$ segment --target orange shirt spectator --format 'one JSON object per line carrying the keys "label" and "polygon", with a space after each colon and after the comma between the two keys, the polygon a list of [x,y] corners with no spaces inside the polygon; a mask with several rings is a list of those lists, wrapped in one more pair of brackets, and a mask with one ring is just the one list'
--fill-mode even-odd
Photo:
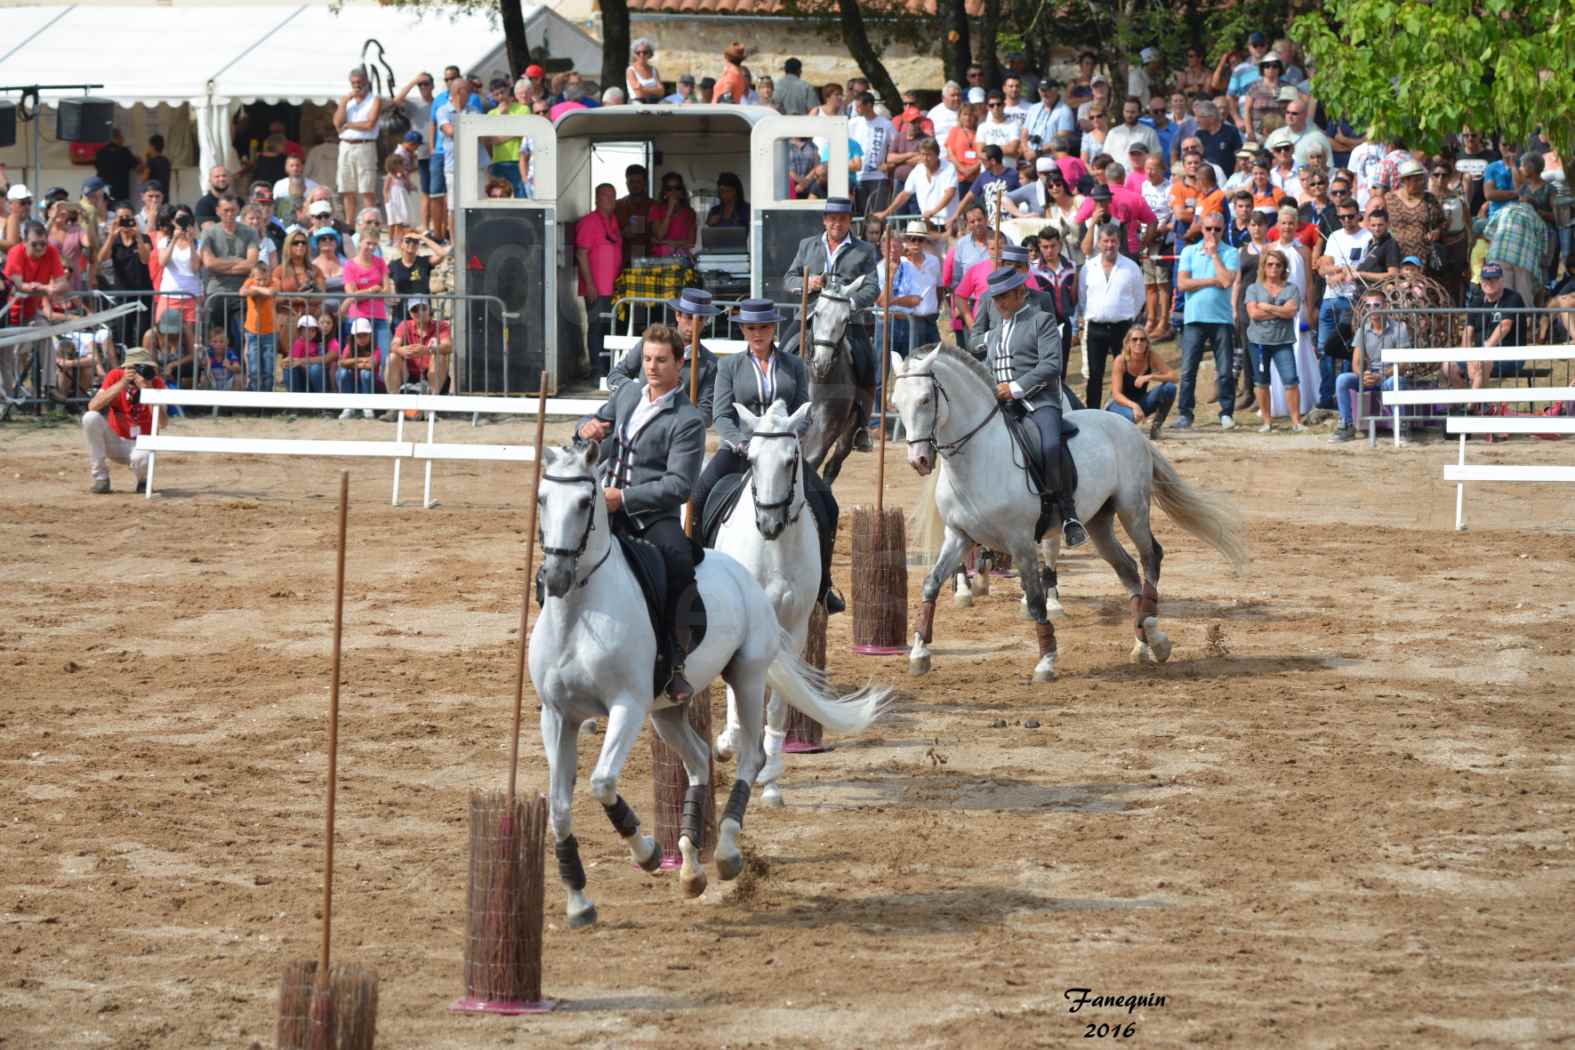
{"label": "orange shirt spectator", "polygon": [[244,326],[246,332],[257,335],[268,335],[275,334],[276,328],[274,301],[272,294],[265,295],[253,294],[256,289],[266,289],[272,292],[272,285],[269,280],[251,276],[243,283],[241,291],[246,300],[246,310]]}

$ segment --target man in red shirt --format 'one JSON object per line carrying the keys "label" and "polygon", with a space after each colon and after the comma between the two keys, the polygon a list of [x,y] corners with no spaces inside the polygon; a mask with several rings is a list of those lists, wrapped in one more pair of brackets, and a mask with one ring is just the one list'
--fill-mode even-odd
{"label": "man in red shirt", "polygon": [[447,321],[434,321],[428,299],[416,296],[407,302],[408,317],[395,330],[385,366],[384,382],[389,393],[397,393],[406,380],[416,381],[425,376],[432,393],[439,393],[443,390],[453,349],[451,326]]}
{"label": "man in red shirt", "polygon": [[64,291],[68,285],[60,252],[49,244],[45,227],[36,221],[30,221],[24,226],[24,243],[13,246],[5,257],[4,273],[13,287],[9,321],[11,325],[28,324],[39,312],[48,317],[56,316],[48,297]]}
{"label": "man in red shirt", "polygon": [[[111,491],[108,460],[130,465],[136,480],[136,492],[144,492],[150,453],[135,450],[136,437],[152,431],[155,413],[162,409],[141,403],[141,392],[147,388],[164,389],[166,385],[159,377],[146,349],[135,348],[128,351],[123,366],[110,371],[82,418],[82,425],[89,452],[93,494],[105,494]],[[168,416],[159,415],[161,425],[167,422]]]}

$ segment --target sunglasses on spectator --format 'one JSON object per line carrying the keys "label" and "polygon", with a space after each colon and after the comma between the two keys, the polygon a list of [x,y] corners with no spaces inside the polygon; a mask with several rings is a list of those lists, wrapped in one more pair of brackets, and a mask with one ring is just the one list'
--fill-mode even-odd
{"label": "sunglasses on spectator", "polygon": [[1204,232],[1217,232],[1215,233],[1223,232],[1225,228],[1223,225],[1211,224],[1203,227]]}
{"label": "sunglasses on spectator", "polygon": [[1360,213],[1356,212],[1343,212],[1338,214],[1341,221],[1358,221],[1360,218]]}
{"label": "sunglasses on spectator", "polygon": [[1331,189],[1330,194],[1333,197],[1341,197],[1350,195],[1350,191],[1347,189]]}
{"label": "sunglasses on spectator", "polygon": [[434,82],[429,79],[417,82],[419,87],[430,88],[434,87]]}
{"label": "sunglasses on spectator", "polygon": [[989,102],[986,106],[990,109],[999,109],[1004,108],[1004,102],[996,101],[994,102]]}
{"label": "sunglasses on spectator", "polygon": [[1439,178],[1447,177],[1448,173],[1447,169],[1435,169],[1430,173],[1435,177],[1441,177]]}
{"label": "sunglasses on spectator", "polygon": [[1282,145],[1274,147],[1274,152],[1290,151],[1295,148],[1291,145]]}

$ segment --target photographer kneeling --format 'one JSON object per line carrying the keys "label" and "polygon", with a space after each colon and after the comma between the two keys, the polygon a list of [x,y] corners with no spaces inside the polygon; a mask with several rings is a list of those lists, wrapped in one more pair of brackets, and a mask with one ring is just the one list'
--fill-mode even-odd
{"label": "photographer kneeling", "polygon": [[[108,460],[129,465],[136,479],[136,492],[145,490],[149,453],[135,451],[135,439],[144,432],[151,432],[155,412],[163,411],[157,406],[145,405],[140,401],[143,388],[165,389],[166,385],[144,349],[136,348],[128,351],[123,366],[110,371],[82,418],[82,425],[89,452],[93,494],[103,494],[111,492]],[[167,424],[167,414],[160,421]]]}

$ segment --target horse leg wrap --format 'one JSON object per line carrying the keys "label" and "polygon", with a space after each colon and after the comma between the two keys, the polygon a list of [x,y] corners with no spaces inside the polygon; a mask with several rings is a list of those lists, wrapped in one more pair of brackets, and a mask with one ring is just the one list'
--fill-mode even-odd
{"label": "horse leg wrap", "polygon": [[1041,583],[1047,593],[1058,588],[1058,577],[1055,569],[1049,566],[1044,566],[1041,570]]}
{"label": "horse leg wrap", "polygon": [[1047,621],[1036,623],[1036,634],[1041,656],[1054,654],[1057,650],[1054,623]]}
{"label": "horse leg wrap", "polygon": [[1142,627],[1142,621],[1144,617],[1143,608],[1143,601],[1140,596],[1134,595],[1129,597],[1129,602],[1132,612],[1134,631],[1138,640],[1143,642],[1144,638]]}
{"label": "horse leg wrap", "polygon": [[723,820],[732,819],[742,827],[745,812],[751,793],[751,785],[744,780],[740,779],[735,782],[730,794],[723,815]]}
{"label": "horse leg wrap", "polygon": [[690,785],[685,792],[681,825],[681,836],[688,837],[697,850],[704,848],[704,837],[705,823],[704,816],[706,799],[709,792],[709,785]]}
{"label": "horse leg wrap", "polygon": [[580,857],[576,838],[571,835],[566,838],[555,842],[554,849],[561,881],[571,889],[577,891],[582,891],[587,883],[585,872]]}
{"label": "horse leg wrap", "polygon": [[926,598],[921,605],[918,619],[917,630],[924,644],[930,644],[933,639],[933,624],[936,608],[936,602],[934,598]]}
{"label": "horse leg wrap", "polygon": [[639,829],[639,820],[620,794],[612,805],[604,805],[604,811],[620,837],[628,838],[636,834]]}
{"label": "horse leg wrap", "polygon": [[1141,621],[1149,617],[1157,616],[1157,605],[1159,598],[1156,586],[1147,580],[1143,583],[1142,596],[1139,609],[1139,625]]}

